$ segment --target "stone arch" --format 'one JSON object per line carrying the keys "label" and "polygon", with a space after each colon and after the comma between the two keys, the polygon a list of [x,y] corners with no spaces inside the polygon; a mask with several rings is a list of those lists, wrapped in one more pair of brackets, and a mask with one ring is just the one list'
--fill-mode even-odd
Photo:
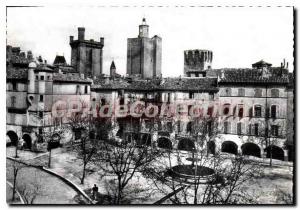
{"label": "stone arch", "polygon": [[237,155],[238,153],[238,148],[237,144],[232,141],[224,141],[222,144],[221,148],[221,152],[224,152],[233,154]]}
{"label": "stone arch", "polygon": [[241,146],[242,154],[244,155],[248,155],[258,157],[260,158],[261,156],[261,151],[260,147],[256,144],[254,143],[248,142],[246,143]]}
{"label": "stone arch", "polygon": [[270,158],[272,153],[272,159],[284,160],[284,153],[283,149],[277,146],[273,145],[272,146],[268,146],[265,150],[265,151],[267,154],[267,158]]}
{"label": "stone arch", "polygon": [[193,141],[191,139],[187,138],[183,138],[179,140],[178,147],[177,146],[178,150],[192,151],[195,150],[195,145]]}
{"label": "stone arch", "polygon": [[169,138],[165,137],[160,137],[158,140],[158,147],[161,148],[168,149],[172,150],[173,149],[171,140]]}
{"label": "stone arch", "polygon": [[11,142],[10,141],[10,145],[17,146],[18,140],[18,134],[17,136],[16,132],[12,131],[8,131],[6,135],[9,137]]}
{"label": "stone arch", "polygon": [[32,144],[32,140],[30,135],[28,134],[23,134],[22,138],[24,141],[24,145],[23,143],[24,149],[31,149]]}
{"label": "stone arch", "polygon": [[215,142],[213,141],[208,141],[207,144],[207,152],[210,154],[215,154],[216,146]]}

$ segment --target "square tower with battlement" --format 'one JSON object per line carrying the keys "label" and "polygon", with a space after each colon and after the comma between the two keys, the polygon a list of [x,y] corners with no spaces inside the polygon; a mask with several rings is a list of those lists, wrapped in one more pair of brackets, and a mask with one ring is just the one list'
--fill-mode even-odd
{"label": "square tower with battlement", "polygon": [[92,40],[94,39],[89,40],[85,40],[85,28],[79,26],[78,31],[78,40],[74,40],[74,36],[70,36],[71,56],[71,64],[79,73],[83,73],[86,76],[92,77],[101,75],[103,70],[103,55],[104,39],[102,36],[99,41],[99,42]]}

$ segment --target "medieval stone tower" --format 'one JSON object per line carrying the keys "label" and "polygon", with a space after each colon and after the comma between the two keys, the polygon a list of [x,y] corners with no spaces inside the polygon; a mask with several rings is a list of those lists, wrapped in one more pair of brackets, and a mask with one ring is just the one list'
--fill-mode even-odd
{"label": "medieval stone tower", "polygon": [[137,38],[128,38],[127,45],[127,74],[130,76],[137,76],[143,78],[154,78],[161,77],[161,67],[162,39],[156,35],[149,39],[149,25],[146,24],[146,20],[144,17],[142,23],[139,27],[139,34]]}
{"label": "medieval stone tower", "polygon": [[94,76],[98,76],[102,74],[103,66],[103,55],[104,39],[102,36],[99,41],[99,42],[92,40],[94,39],[89,40],[85,40],[85,28],[79,26],[78,31],[78,40],[74,40],[74,36],[70,36],[71,56],[71,65],[80,73],[84,73],[86,77],[87,76],[93,77]]}
{"label": "medieval stone tower", "polygon": [[207,70],[211,69],[212,62],[213,56],[213,52],[208,50],[203,50],[197,49],[195,50],[188,50],[184,51],[184,72],[185,76],[190,77],[205,77],[206,75]]}

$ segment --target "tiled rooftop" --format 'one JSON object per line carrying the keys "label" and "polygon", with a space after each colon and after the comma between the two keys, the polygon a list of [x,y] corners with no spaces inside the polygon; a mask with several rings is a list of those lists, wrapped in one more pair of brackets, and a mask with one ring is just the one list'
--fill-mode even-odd
{"label": "tiled rooftop", "polygon": [[[288,73],[286,69],[276,68],[270,68],[268,73],[265,76],[262,69],[219,69],[218,75],[221,77],[219,83],[234,83],[253,84],[263,84],[261,83],[270,84],[286,84],[289,82]],[[224,75],[221,74],[222,70],[224,73]]]}

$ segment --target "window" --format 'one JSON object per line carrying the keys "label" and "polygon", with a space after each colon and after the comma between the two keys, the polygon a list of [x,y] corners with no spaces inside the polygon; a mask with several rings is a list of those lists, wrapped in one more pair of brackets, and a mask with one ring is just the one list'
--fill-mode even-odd
{"label": "window", "polygon": [[44,101],[44,99],[43,95],[40,95],[39,101],[42,102]]}
{"label": "window", "polygon": [[182,131],[181,128],[182,130],[181,123],[179,120],[177,123],[177,129],[178,133]]}
{"label": "window", "polygon": [[262,109],[260,105],[255,105],[254,110],[255,117],[261,117],[262,115]]}
{"label": "window", "polygon": [[41,75],[40,80],[44,80],[44,76],[42,76]]}
{"label": "window", "polygon": [[272,89],[271,92],[271,97],[279,97],[279,90],[277,89]]}
{"label": "window", "polygon": [[36,75],[36,80],[38,80],[38,75]]}
{"label": "window", "polygon": [[279,134],[279,126],[277,125],[272,125],[271,128],[271,132],[272,136],[278,136]]}
{"label": "window", "polygon": [[15,107],[16,100],[16,96],[12,96],[11,99],[11,107]]}
{"label": "window", "polygon": [[225,96],[231,96],[231,89],[230,88],[226,88],[225,92]]}
{"label": "window", "polygon": [[188,122],[187,125],[187,129],[186,129],[188,133],[191,132],[192,132],[192,122]]}
{"label": "window", "polygon": [[17,83],[15,82],[12,83],[13,87],[13,91],[17,91]]}
{"label": "window", "polygon": [[42,118],[43,118],[43,112],[39,112],[39,117]]}
{"label": "window", "polygon": [[214,93],[209,93],[209,100],[214,100]]}
{"label": "window", "polygon": [[257,89],[254,90],[254,96],[257,97],[262,97],[262,90],[257,88]]}
{"label": "window", "polygon": [[259,135],[259,125],[260,124],[256,123],[254,125],[254,135],[257,136]]}
{"label": "window", "polygon": [[172,128],[172,122],[167,122],[167,131],[171,133],[173,129]]}
{"label": "window", "polygon": [[209,136],[212,136],[212,128],[213,122],[212,121],[208,121],[207,124],[207,132]]}
{"label": "window", "polygon": [[226,134],[230,133],[230,122],[226,121],[225,123],[224,121],[224,133]]}
{"label": "window", "polygon": [[244,105],[240,104],[238,106],[238,117],[242,118],[243,116],[243,110],[244,112],[243,106]]}
{"label": "window", "polygon": [[86,84],[84,91],[85,94],[89,93],[88,92],[88,86]]}
{"label": "window", "polygon": [[241,135],[242,133],[242,123],[238,122],[240,123],[237,123],[237,135]]}
{"label": "window", "polygon": [[47,80],[50,80],[51,77],[49,76],[47,76]]}
{"label": "window", "polygon": [[208,107],[207,114],[208,116],[212,117],[213,112],[213,108],[215,107],[212,106],[210,107]]}
{"label": "window", "polygon": [[276,105],[272,105],[271,108],[271,118],[276,118],[277,109]]}
{"label": "window", "polygon": [[230,114],[229,113],[230,104],[224,104],[223,114],[226,115]]}
{"label": "window", "polygon": [[194,97],[194,93],[193,92],[189,92],[189,99],[193,99]]}
{"label": "window", "polygon": [[170,102],[171,98],[171,93],[168,93],[167,98],[167,102]]}
{"label": "window", "polygon": [[245,90],[243,88],[239,88],[238,91],[238,96],[245,96]]}
{"label": "window", "polygon": [[76,94],[80,94],[80,86],[78,84],[76,87]]}

